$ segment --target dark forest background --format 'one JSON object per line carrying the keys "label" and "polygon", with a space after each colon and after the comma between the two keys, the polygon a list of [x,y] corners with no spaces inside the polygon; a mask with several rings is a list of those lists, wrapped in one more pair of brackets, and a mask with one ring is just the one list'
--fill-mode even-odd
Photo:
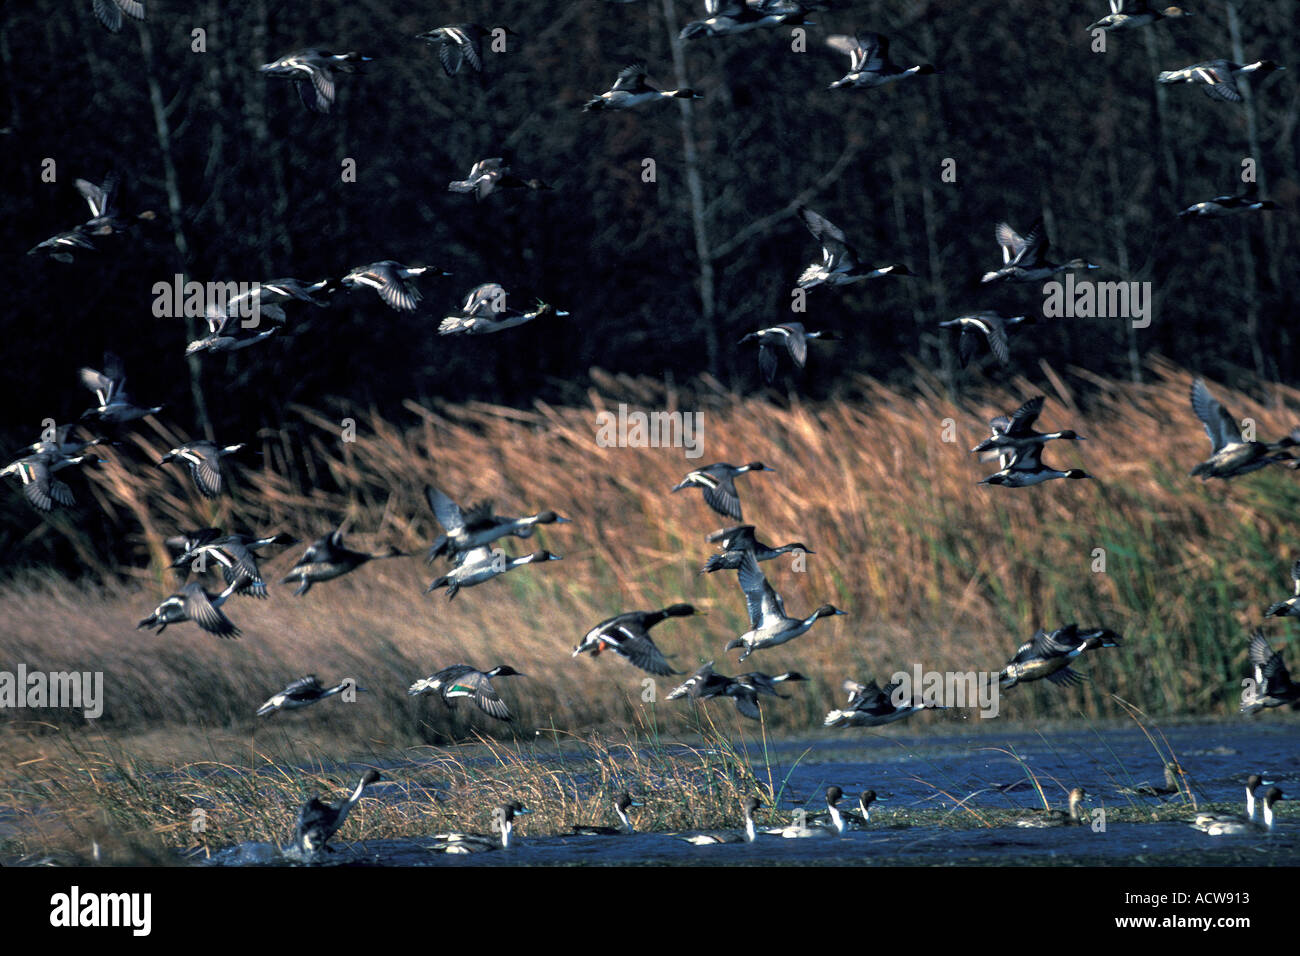
{"label": "dark forest background", "polygon": [[[403,422],[402,400],[585,403],[591,368],[671,380],[687,391],[702,372],[739,391],[762,391],[754,348],[735,344],[747,331],[790,318],[790,289],[819,249],[792,211],[802,201],[839,224],[871,263],[905,262],[918,276],[811,292],[805,325],[835,330],[844,341],[813,353],[806,376],[778,384],[814,399],[844,399],[851,372],[907,384],[910,358],[944,373],[955,390],[971,377],[1036,376],[1040,361],[1135,379],[1155,352],[1207,375],[1295,381],[1300,115],[1295,55],[1300,2],[1204,0],[1190,17],[1107,37],[1106,53],[1094,53],[1087,25],[1107,12],[1105,0],[1063,3],[974,0],[958,3],[844,1],[813,15],[805,53],[792,52],[789,28],[677,45],[674,34],[703,9],[680,0],[414,3],[383,0],[147,3],[148,21],[111,35],[94,20],[90,0],[9,1],[0,10],[0,270],[5,371],[0,380],[0,447],[13,450],[35,439],[41,419],[71,420],[91,404],[75,373],[111,348],[125,359],[132,395],[185,433],[234,441],[279,424],[289,403],[320,407],[335,396]],[[424,298],[418,313],[395,313],[371,293],[338,294],[328,310],[292,309],[287,332],[245,352],[186,361],[187,322],[152,316],[152,286],[178,272],[195,281],[334,277],[381,258],[446,269],[453,277],[418,279]],[[977,276],[1001,263],[992,228],[1003,217],[1024,231],[1041,214],[1060,258],[1080,256],[1104,267],[1092,277],[1152,281],[1156,316],[1144,331],[1118,319],[1042,320],[1012,337],[1012,365],[956,369],[954,341],[936,323],[968,310],[1041,311],[1039,285],[980,289]],[[132,237],[67,265],[24,254],[38,242],[88,218],[74,179],[100,180],[119,174],[122,212],[157,211]],[[573,314],[480,338],[440,338],[436,324],[474,285],[502,282],[518,307],[539,297]],[[309,114],[288,82],[260,75],[258,65],[305,46],[374,56],[365,76],[341,76],[331,115]],[[888,34],[898,63],[931,62],[944,72],[873,91],[827,91],[848,65],[823,39],[862,28]],[[1274,59],[1292,68],[1256,85],[1243,105],[1213,101],[1191,86],[1157,86],[1156,73],[1210,58]],[[462,20],[512,28],[511,50],[449,79],[417,32]],[[695,86],[706,98],[603,115],[579,108],[633,62],[644,62],[660,87]],[[446,191],[478,158],[512,153],[517,173],[551,183],[553,192],[498,193],[481,202]],[[1275,213],[1209,222],[1178,221],[1176,211],[1196,201],[1241,190],[1241,161],[1250,156]],[[15,492],[0,504],[7,551],[41,520]],[[57,161],[57,183],[40,181],[45,158]],[[943,159],[956,160],[957,182],[941,182]],[[341,182],[343,159],[356,160],[356,183]],[[192,53],[193,29],[204,29],[207,53]],[[640,178],[645,157],[656,161],[656,183]]]}

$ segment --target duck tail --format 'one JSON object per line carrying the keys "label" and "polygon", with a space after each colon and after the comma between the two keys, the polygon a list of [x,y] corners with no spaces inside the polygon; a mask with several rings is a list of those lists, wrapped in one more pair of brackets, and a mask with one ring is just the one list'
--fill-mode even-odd
{"label": "duck tail", "polygon": [[689,88],[677,89],[671,93],[672,98],[693,99],[702,99],[704,94]]}

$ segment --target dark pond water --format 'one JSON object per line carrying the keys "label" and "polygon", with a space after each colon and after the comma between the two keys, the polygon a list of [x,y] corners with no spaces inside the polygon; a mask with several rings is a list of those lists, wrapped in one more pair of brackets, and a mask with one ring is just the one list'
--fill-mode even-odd
{"label": "dark pond water", "polygon": [[[348,842],[344,826],[325,865],[450,866],[689,865],[1135,865],[1300,865],[1300,805],[1279,804],[1279,822],[1271,833],[1213,837],[1187,826],[1194,813],[1190,803],[1124,795],[1120,788],[1144,781],[1161,782],[1161,758],[1141,728],[1114,729],[906,736],[822,736],[770,745],[777,781],[810,746],[790,775],[779,806],[786,811],[824,807],[821,795],[828,784],[838,784],[850,796],[872,788],[882,800],[870,828],[823,839],[789,839],[761,834],[755,842],[697,847],[669,834],[651,833],[604,837],[522,836],[508,849],[455,857],[429,851],[429,839]],[[1223,804],[1215,810],[1242,812],[1246,774],[1258,771],[1288,794],[1300,798],[1300,726],[1290,722],[1164,727],[1163,737],[1190,777],[1197,802]],[[1042,807],[1016,759],[992,749],[1013,750],[1034,771],[1054,807],[1063,807],[1070,787],[1086,787],[1091,820],[1106,824],[1039,829],[1016,828],[1010,810]],[[285,865],[286,858],[270,844],[246,844],[225,849],[205,862],[215,865]],[[1178,819],[1149,822],[1148,810],[1161,809]],[[384,799],[382,782],[368,791],[367,799]],[[996,826],[982,825],[971,811],[979,812]],[[1021,782],[1007,793],[994,788]],[[763,755],[750,751],[757,764]]]}

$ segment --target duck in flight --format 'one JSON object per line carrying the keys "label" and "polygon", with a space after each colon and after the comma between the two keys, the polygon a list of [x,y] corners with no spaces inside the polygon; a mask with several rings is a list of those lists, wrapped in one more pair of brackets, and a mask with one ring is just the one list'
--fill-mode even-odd
{"label": "duck in flight", "polygon": [[938,324],[943,328],[952,328],[960,331],[959,356],[961,365],[964,369],[978,352],[981,342],[987,342],[989,349],[1001,364],[1006,365],[1010,360],[1007,326],[1024,323],[1028,324],[1034,321],[1031,316],[1008,316],[996,311],[983,311],[964,315]]}
{"label": "duck in flight", "polygon": [[678,603],[660,610],[626,612],[607,619],[591,629],[572,652],[572,658],[589,651],[596,657],[605,650],[611,650],[647,673],[664,676],[681,673],[672,668],[649,634],[650,628],[671,617],[684,617],[694,615],[696,611],[693,605]]}
{"label": "duck in flight", "polygon": [[465,663],[444,668],[428,677],[415,681],[408,689],[408,696],[417,696],[429,693],[437,694],[451,711],[455,709],[458,698],[469,698],[485,714],[503,721],[511,721],[512,717],[507,706],[498,695],[491,682],[495,677],[526,676],[507,665],[499,665],[485,673]]}
{"label": "duck in flight", "polygon": [[1170,6],[1158,11],[1151,7],[1150,0],[1109,0],[1111,13],[1087,27],[1089,33],[1097,30],[1108,31],[1133,29],[1153,23],[1159,19],[1189,17],[1193,15],[1177,6]]}
{"label": "duck in flight", "polygon": [[[354,269],[341,279],[341,283],[347,288],[364,287],[373,289],[386,304],[398,311],[414,311],[423,296],[412,280],[430,271],[428,266],[407,266],[392,260],[384,260]],[[444,277],[452,274],[441,270],[432,270],[437,274]]]}
{"label": "duck in flight", "polygon": [[794,542],[777,547],[764,544],[756,538],[754,525],[740,525],[734,527],[721,529],[707,536],[707,541],[718,544],[723,553],[709,557],[699,574],[711,573],[721,570],[738,570],[743,562],[745,553],[752,552],[758,562],[773,560],[782,554],[798,551],[804,554],[816,554],[802,542]]}
{"label": "duck in flight", "polygon": [[914,76],[938,74],[938,70],[930,64],[921,64],[902,69],[890,60],[888,52],[889,42],[887,37],[877,32],[860,32],[854,36],[834,35],[827,37],[826,44],[850,57],[850,69],[846,75],[829,86],[831,90],[842,88],[875,88]]}
{"label": "duck in flight", "polygon": [[266,75],[292,80],[303,104],[310,111],[327,115],[335,101],[335,87],[334,74],[339,73],[355,74],[362,72],[361,65],[373,59],[355,52],[335,53],[317,49],[307,49],[293,52],[260,67],[260,71]]}
{"label": "duck in flight", "polygon": [[760,462],[752,462],[742,466],[735,466],[728,463],[716,463],[691,472],[673,488],[673,492],[694,486],[702,488],[705,502],[718,514],[738,520],[742,520],[740,499],[734,482],[736,477],[750,472],[775,471]]}
{"label": "duck in flight", "polygon": [[138,623],[137,628],[157,628],[155,634],[162,634],[169,625],[193,620],[200,628],[221,638],[238,638],[242,632],[226,616],[221,607],[235,591],[235,585],[231,585],[217,595],[210,594],[196,581],[182,587],[180,591],[170,596],[154,609],[152,614]]}
{"label": "duck in flight", "polygon": [[898,700],[900,684],[896,682],[888,684],[882,689],[874,679],[864,684],[848,679],[842,685],[848,696],[847,708],[832,710],[826,715],[823,726],[828,727],[879,726],[907,718],[926,709],[935,709],[937,705],[921,702]]}
{"label": "duck in flight", "polygon": [[800,370],[805,367],[807,356],[807,340],[814,339],[827,341],[836,339],[835,333],[827,331],[806,331],[800,322],[789,322],[756,331],[748,334],[740,340],[740,344],[756,340],[759,345],[759,365],[765,381],[770,385],[775,381],[781,354],[785,353]]}
{"label": "duck in flight", "polygon": [[799,288],[811,288],[819,285],[840,286],[863,280],[886,276],[911,276],[915,274],[903,264],[894,264],[871,268],[864,266],[856,250],[848,244],[842,230],[821,215],[801,205],[797,210],[798,215],[813,236],[822,245],[822,260],[808,265],[797,282]]}
{"label": "duck in flight", "polygon": [[340,693],[351,687],[356,690],[365,690],[356,686],[355,681],[347,679],[332,687],[325,687],[315,674],[290,682],[285,688],[268,699],[257,711],[257,716],[268,715],[280,710],[290,710],[303,708]]}
{"label": "duck in flight", "polygon": [[1240,711],[1245,714],[1252,714],[1264,709],[1289,705],[1293,708],[1300,707],[1300,685],[1291,679],[1280,651],[1274,651],[1261,631],[1256,630],[1252,635],[1249,647],[1249,657],[1252,668],[1253,685],[1244,696]]}
{"label": "duck in flight", "polygon": [[345,546],[343,530],[341,527],[320,538],[308,547],[281,583],[288,583],[298,580],[298,587],[294,592],[297,597],[306,594],[313,584],[333,579],[351,572],[369,561],[405,556],[403,552],[391,546],[383,552],[371,553],[356,551]]}
{"label": "duck in flight", "polygon": [[1047,257],[1049,243],[1042,218],[1034,222],[1029,231],[1023,237],[1006,222],[999,222],[994,232],[1003,253],[1004,264],[1001,268],[985,273],[981,279],[982,284],[1004,281],[1030,282],[1044,280],[1056,274],[1072,270],[1093,270],[1099,267],[1077,257],[1061,264],[1051,262]]}
{"label": "duck in flight", "polygon": [[822,605],[805,619],[792,618],[786,613],[782,599],[774,590],[760,569],[753,553],[749,552],[743,557],[738,573],[738,580],[746,599],[750,621],[750,630],[728,643],[723,650],[743,648],[739,661],[743,662],[755,651],[787,643],[807,632],[818,619],[846,614],[831,604]]}
{"label": "duck in flight", "polygon": [[1156,81],[1162,84],[1183,83],[1201,84],[1204,91],[1211,98],[1229,102],[1241,102],[1243,98],[1238,83],[1242,78],[1256,74],[1266,77],[1269,73],[1286,69],[1271,60],[1261,60],[1244,66],[1223,58],[1198,63],[1182,69],[1161,72]]}
{"label": "duck in flight", "polygon": [[463,194],[474,193],[476,200],[481,201],[496,190],[511,189],[522,189],[550,191],[551,187],[538,179],[523,179],[513,173],[510,167],[501,156],[480,160],[474,163],[465,180],[449,182],[448,191]]}
{"label": "duck in flight", "polygon": [[647,70],[643,65],[631,65],[621,71],[611,89],[595,96],[584,105],[583,111],[604,111],[630,109],[643,104],[668,98],[691,99],[702,99],[703,94],[689,88],[663,91],[646,82]]}
{"label": "duck in flight", "polygon": [[1122,646],[1122,636],[1106,628],[1082,628],[1073,623],[1049,633],[1040,628],[1031,639],[1020,646],[1012,659],[999,674],[999,685],[1005,690],[1018,684],[1045,678],[1059,686],[1069,686],[1083,680],[1084,676],[1071,669],[1070,665],[1079,656],[1089,650]]}
{"label": "duck in flight", "polygon": [[1212,444],[1212,456],[1191,470],[1191,476],[1201,476],[1203,481],[1213,478],[1227,479],[1252,472],[1270,464],[1295,460],[1285,449],[1300,444],[1300,426],[1274,444],[1246,440],[1238,423],[1210,392],[1200,378],[1192,383],[1190,396],[1193,410],[1202,423]]}

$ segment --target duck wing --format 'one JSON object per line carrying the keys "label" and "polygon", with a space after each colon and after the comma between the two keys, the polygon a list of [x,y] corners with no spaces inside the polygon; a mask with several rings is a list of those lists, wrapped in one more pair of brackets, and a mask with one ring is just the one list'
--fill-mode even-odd
{"label": "duck wing", "polygon": [[1011,415],[1004,432],[1007,437],[1023,437],[1029,434],[1045,402],[1045,396],[1036,396],[1023,404]]}
{"label": "duck wing", "polygon": [[224,614],[199,583],[191,583],[182,590],[182,606],[186,616],[204,630],[223,638],[234,638],[239,636],[241,632]]}
{"label": "duck wing", "polygon": [[443,528],[451,535],[465,527],[465,518],[459,506],[444,493],[430,485],[426,485],[424,489],[426,499],[435,517]]}
{"label": "duck wing", "polygon": [[625,91],[633,93],[652,91],[646,80],[647,71],[644,65],[636,64],[624,68],[618,75],[610,91]]}
{"label": "duck wing", "polygon": [[752,551],[747,551],[738,570],[738,579],[746,598],[752,629],[757,629],[765,623],[776,620],[783,620],[787,618],[782,600],[764,576]]}
{"label": "duck wing", "polygon": [[1191,401],[1194,412],[1202,422],[1211,441],[1214,453],[1227,445],[1242,442],[1239,426],[1234,419],[1210,393],[1202,380],[1198,379],[1193,382],[1191,389]]}
{"label": "duck wing", "polygon": [[671,667],[663,654],[654,643],[651,637],[643,630],[631,628],[625,625],[619,625],[606,633],[607,642],[635,666],[649,673],[661,676],[666,676],[680,673]]}

